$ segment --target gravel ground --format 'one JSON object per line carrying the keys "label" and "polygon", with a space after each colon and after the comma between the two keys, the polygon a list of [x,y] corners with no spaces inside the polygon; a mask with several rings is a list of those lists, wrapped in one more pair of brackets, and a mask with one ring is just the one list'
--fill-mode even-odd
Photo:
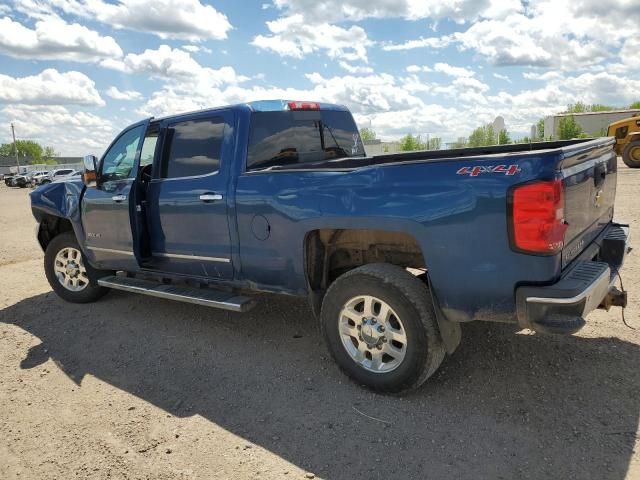
{"label": "gravel ground", "polygon": [[[499,324],[472,324],[464,326],[462,346],[420,390],[402,397],[376,395],[352,384],[335,367],[324,348],[314,320],[304,301],[267,296],[249,314],[235,314],[113,291],[99,303],[83,306],[64,303],[51,292],[42,271],[42,255],[33,238],[27,191],[0,187],[0,479],[210,479],[289,478],[368,479],[588,478],[605,479],[640,478],[638,434],[640,379],[639,259],[632,251],[622,274],[632,302],[625,315],[636,331],[622,325],[619,309],[594,312],[582,332],[572,337],[546,337]],[[620,166],[616,217],[630,221],[635,234],[640,230],[638,208],[640,172]]]}

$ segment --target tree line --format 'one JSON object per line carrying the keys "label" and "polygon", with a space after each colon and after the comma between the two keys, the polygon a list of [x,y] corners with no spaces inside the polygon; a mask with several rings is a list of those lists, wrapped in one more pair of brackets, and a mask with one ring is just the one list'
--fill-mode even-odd
{"label": "tree line", "polygon": [[[47,146],[43,146],[36,142],[31,140],[16,140],[16,147],[20,164],[28,163],[37,164],[54,164],[56,163],[53,157],[60,156],[53,147]],[[0,156],[5,157],[15,158],[16,151],[13,143],[5,143],[0,146]]]}
{"label": "tree line", "polygon": [[[510,134],[506,129],[495,132],[492,123],[475,128],[469,137],[459,137],[457,141],[450,143],[451,148],[477,147],[515,143],[528,143],[549,140],[553,134],[545,135],[543,117],[536,122],[536,136],[532,138],[528,136],[512,141]],[[606,128],[599,132],[585,132],[572,115],[568,115],[559,119],[557,137],[562,140],[567,140],[575,138],[584,138],[602,136],[606,135]],[[419,135],[415,136],[409,133],[400,139],[399,143],[401,151],[430,150],[437,150],[441,148],[441,138],[437,137],[430,138],[426,141]],[[575,114],[591,112],[602,112],[625,109],[625,108],[601,104],[586,104],[581,101],[569,105],[561,114]],[[376,132],[369,128],[364,128],[359,131],[363,141],[377,139]],[[635,101],[626,108],[630,109],[640,109],[640,101]]]}
{"label": "tree line", "polygon": [[[442,145],[441,137],[430,137],[425,139],[420,135],[415,135],[408,133],[399,140],[399,147],[401,151],[437,150],[441,149]],[[360,135],[363,142],[375,140],[377,139],[377,135],[375,131],[369,128],[362,128],[360,131]],[[386,153],[389,150],[385,150]]]}

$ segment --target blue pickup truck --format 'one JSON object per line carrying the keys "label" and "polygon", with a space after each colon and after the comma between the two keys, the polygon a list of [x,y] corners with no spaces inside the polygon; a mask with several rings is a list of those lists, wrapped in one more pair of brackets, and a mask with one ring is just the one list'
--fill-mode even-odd
{"label": "blue pickup truck", "polygon": [[352,115],[342,106],[314,102],[261,101],[142,121],[130,126],[117,136],[100,159],[87,155],[82,179],[44,185],[31,192],[32,210],[37,222],[37,240],[45,251],[44,270],[54,291],[67,302],[93,302],[110,288],[241,312],[253,307],[256,291],[307,297],[332,355],[343,371],[359,383],[379,391],[397,392],[418,386],[437,370],[445,355],[459,346],[462,323],[479,320],[513,323],[542,333],[573,334],[585,325],[585,316],[594,309],[626,305],[626,294],[613,286],[628,249],[628,226],[613,221],[617,168],[613,139],[608,138],[367,156]]}

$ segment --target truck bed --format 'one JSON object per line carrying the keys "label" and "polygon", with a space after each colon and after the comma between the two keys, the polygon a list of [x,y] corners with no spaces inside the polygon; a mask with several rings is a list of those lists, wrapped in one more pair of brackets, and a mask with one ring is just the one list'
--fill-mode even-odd
{"label": "truck bed", "polygon": [[454,161],[470,157],[481,157],[531,152],[546,153],[552,150],[569,150],[573,151],[575,146],[577,150],[581,145],[599,139],[575,139],[569,140],[514,144],[440,150],[415,151],[363,157],[350,157],[318,162],[312,162],[270,167],[264,170],[272,171],[285,170],[348,169],[359,168],[376,165],[432,161]]}

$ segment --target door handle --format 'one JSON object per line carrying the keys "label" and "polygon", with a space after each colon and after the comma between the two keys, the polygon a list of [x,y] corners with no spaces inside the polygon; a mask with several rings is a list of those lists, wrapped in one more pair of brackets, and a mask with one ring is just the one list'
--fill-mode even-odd
{"label": "door handle", "polygon": [[126,195],[116,195],[112,196],[112,198],[113,201],[119,203],[124,201],[127,199]]}
{"label": "door handle", "polygon": [[199,196],[199,199],[204,202],[209,202],[218,201],[223,199],[223,195],[222,194],[208,193],[207,194],[203,194]]}

